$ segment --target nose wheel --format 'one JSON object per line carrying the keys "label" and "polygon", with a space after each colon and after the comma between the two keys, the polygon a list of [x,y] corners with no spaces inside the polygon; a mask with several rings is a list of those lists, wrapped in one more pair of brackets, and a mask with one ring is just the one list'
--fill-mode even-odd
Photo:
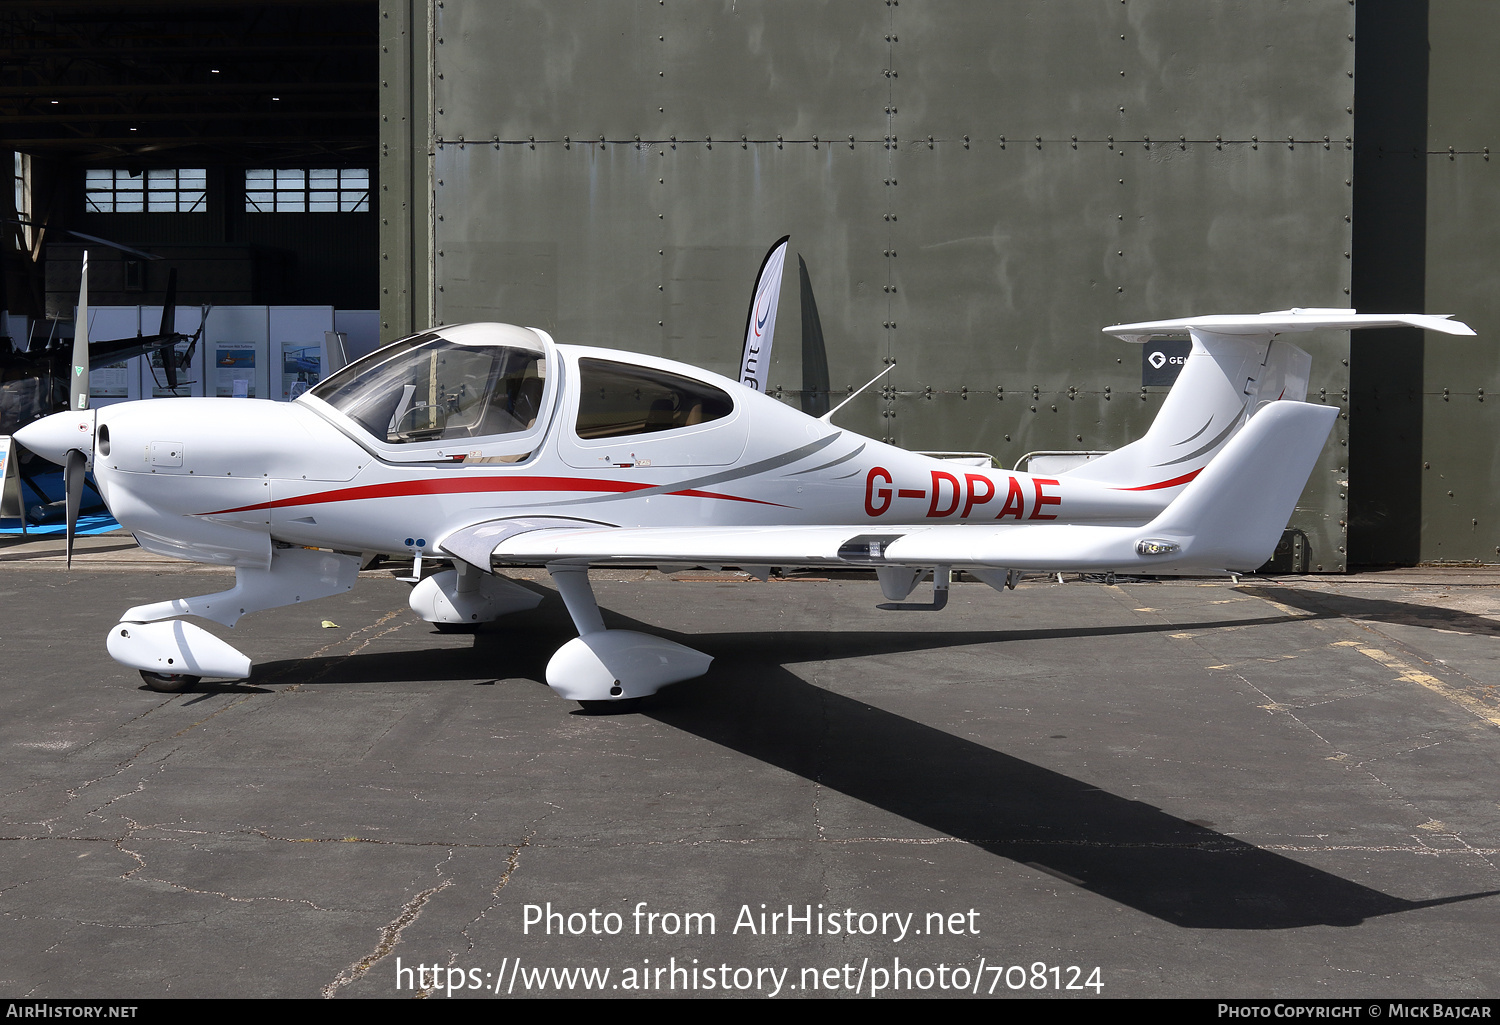
{"label": "nose wheel", "polygon": [[201,676],[182,674],[163,674],[142,670],[140,674],[145,683],[151,690],[164,693],[178,693],[200,682]]}

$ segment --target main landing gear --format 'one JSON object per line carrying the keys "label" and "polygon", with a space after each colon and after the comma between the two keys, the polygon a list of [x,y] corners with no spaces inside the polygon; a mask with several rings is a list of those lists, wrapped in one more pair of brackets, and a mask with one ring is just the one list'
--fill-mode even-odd
{"label": "main landing gear", "polygon": [[557,651],[546,666],[547,684],[562,697],[578,701],[586,710],[597,711],[623,701],[645,697],[670,684],[701,676],[708,670],[713,657],[678,643],[635,631],[606,629],[589,582],[586,566],[549,563],[547,567],[580,634]]}
{"label": "main landing gear", "polygon": [[440,632],[449,633],[471,632],[481,624],[515,612],[530,610],[540,603],[542,596],[505,577],[496,576],[462,560],[455,559],[453,568],[444,569],[422,579],[413,588],[408,601],[411,609]]}

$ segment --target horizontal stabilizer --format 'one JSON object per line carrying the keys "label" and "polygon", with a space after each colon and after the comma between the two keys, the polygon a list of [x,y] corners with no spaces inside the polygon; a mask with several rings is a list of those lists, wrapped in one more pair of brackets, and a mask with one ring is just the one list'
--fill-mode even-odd
{"label": "horizontal stabilizer", "polygon": [[1150,338],[1198,331],[1224,335],[1248,335],[1263,336],[1289,332],[1388,327],[1415,327],[1453,335],[1473,336],[1475,332],[1464,323],[1452,320],[1450,315],[1392,314],[1359,314],[1351,309],[1321,308],[1301,308],[1253,315],[1214,315],[1112,326],[1104,329],[1104,333],[1119,337],[1128,342],[1145,342]]}

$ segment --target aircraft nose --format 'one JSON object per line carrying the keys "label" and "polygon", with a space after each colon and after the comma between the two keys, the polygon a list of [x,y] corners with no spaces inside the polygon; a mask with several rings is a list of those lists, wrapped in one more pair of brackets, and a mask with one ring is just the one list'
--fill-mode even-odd
{"label": "aircraft nose", "polygon": [[14,438],[27,449],[58,465],[65,465],[68,451],[78,450],[91,460],[94,440],[95,410],[57,412],[32,422],[15,433]]}

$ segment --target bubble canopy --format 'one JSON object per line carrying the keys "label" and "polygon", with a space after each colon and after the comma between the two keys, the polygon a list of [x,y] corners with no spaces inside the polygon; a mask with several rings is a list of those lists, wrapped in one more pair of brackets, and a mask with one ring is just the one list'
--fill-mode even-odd
{"label": "bubble canopy", "polygon": [[377,449],[389,446],[406,453],[441,448],[427,458],[451,459],[455,456],[478,454],[484,443],[522,441],[538,433],[551,398],[548,374],[548,346],[534,330],[499,324],[471,324],[429,331],[386,345],[331,376],[308,393],[314,408],[327,407],[361,432]]}

